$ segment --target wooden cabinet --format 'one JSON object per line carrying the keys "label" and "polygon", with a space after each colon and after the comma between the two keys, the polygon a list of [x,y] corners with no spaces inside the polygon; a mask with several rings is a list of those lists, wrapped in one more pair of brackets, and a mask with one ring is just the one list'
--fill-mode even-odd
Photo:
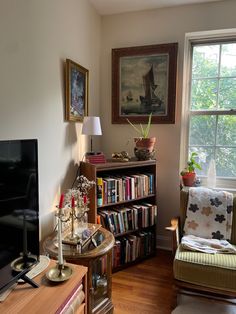
{"label": "wooden cabinet", "polygon": [[[94,164],[83,162],[80,165],[80,174],[84,175],[89,179],[95,181],[97,185],[91,190],[89,196],[90,202],[89,221],[96,223],[99,216],[103,226],[113,233],[116,239],[112,254],[113,258],[112,262],[114,271],[155,254],[156,240],[156,218],[157,214],[156,179],[156,160],[148,160],[146,161],[114,162],[109,162],[102,164]],[[114,186],[110,188],[110,183]]]}
{"label": "wooden cabinet", "polygon": [[66,314],[69,308],[74,308],[74,313],[87,314],[87,267],[76,265],[69,265],[73,270],[73,274],[71,278],[66,281],[59,283],[50,282],[46,277],[45,274],[50,268],[55,266],[55,261],[51,261],[50,266],[38,276],[33,279],[35,282],[39,284],[39,288],[34,288],[26,284],[18,284],[17,286],[4,301],[5,302],[0,303],[0,313],[35,314],[47,313],[48,314]]}
{"label": "wooden cabinet", "polygon": [[[84,265],[88,267],[87,302],[88,314],[107,314],[113,312],[113,306],[111,298],[112,296],[112,284],[111,277],[112,279],[111,258],[112,250],[114,243],[114,238],[112,234],[104,228],[100,228],[93,236],[93,242],[96,241],[96,248],[91,241],[87,242],[86,246],[82,247],[82,251],[78,250],[77,246],[67,245],[63,245],[63,256],[66,261],[76,264]],[[53,258],[57,259],[58,254],[57,237],[55,233],[51,237],[47,238],[43,245],[45,251]]]}

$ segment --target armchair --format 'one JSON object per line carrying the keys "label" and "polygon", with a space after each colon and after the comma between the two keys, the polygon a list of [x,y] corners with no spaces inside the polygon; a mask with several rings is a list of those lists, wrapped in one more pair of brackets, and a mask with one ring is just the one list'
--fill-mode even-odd
{"label": "armchair", "polygon": [[[179,243],[183,233],[183,229],[186,215],[189,193],[185,190],[180,191],[180,216],[171,220],[171,226],[166,228],[168,230],[172,232],[173,252],[175,255],[173,265],[173,269],[176,289],[180,293],[187,292],[209,294],[219,297],[236,298],[236,254],[209,254],[193,251],[184,250]],[[233,203],[233,213],[232,230],[230,242],[231,244],[236,245],[236,196],[234,196]]]}

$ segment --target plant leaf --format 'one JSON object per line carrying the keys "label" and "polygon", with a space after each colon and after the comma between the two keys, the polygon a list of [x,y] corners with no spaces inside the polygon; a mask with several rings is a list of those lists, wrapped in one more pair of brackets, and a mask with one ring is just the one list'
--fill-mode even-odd
{"label": "plant leaf", "polygon": [[150,130],[151,125],[152,113],[150,113],[147,126],[146,129],[146,136],[147,138]]}
{"label": "plant leaf", "polygon": [[145,132],[143,127],[142,124],[140,124],[141,134],[142,137],[145,137]]}
{"label": "plant leaf", "polygon": [[128,123],[140,134],[141,134],[141,132],[133,123],[128,120],[130,119],[127,119]]}

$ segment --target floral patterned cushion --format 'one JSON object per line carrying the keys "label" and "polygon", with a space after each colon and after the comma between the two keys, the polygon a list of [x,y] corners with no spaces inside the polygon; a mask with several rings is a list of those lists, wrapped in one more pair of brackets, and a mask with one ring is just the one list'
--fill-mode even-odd
{"label": "floral patterned cushion", "polygon": [[193,235],[204,238],[208,238],[229,240],[231,237],[232,224],[233,210],[233,194],[223,191],[216,191],[206,188],[199,187],[195,188],[189,188],[189,196],[185,222],[184,229],[184,235]]}

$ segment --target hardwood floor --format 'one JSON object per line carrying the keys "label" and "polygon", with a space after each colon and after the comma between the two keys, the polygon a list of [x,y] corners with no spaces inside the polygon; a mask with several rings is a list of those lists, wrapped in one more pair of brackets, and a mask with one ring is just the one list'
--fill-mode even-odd
{"label": "hardwood floor", "polygon": [[155,257],[148,259],[136,265],[113,274],[112,279],[112,298],[115,309],[113,314],[170,314],[173,308],[175,300],[175,293],[173,289],[172,260],[173,261],[171,252],[162,250],[157,250],[157,253]]}

